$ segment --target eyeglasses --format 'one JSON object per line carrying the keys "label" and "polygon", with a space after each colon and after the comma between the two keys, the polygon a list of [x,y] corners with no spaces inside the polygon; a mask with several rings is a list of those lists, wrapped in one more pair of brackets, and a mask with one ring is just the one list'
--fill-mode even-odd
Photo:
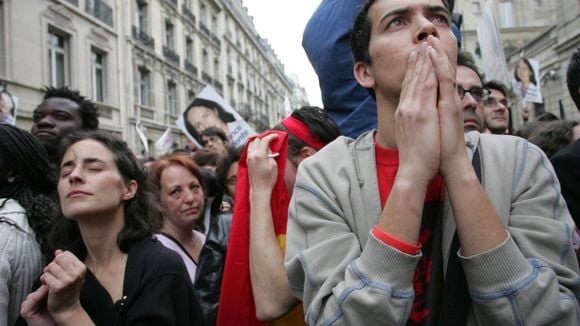
{"label": "eyeglasses", "polygon": [[486,98],[488,99],[483,100],[483,105],[486,106],[499,106],[500,102],[505,108],[510,108],[512,104],[512,103],[507,100],[508,99],[503,99],[498,101],[497,99],[493,97]]}
{"label": "eyeglasses", "polygon": [[476,86],[472,87],[469,89],[465,89],[461,86],[457,86],[457,91],[460,99],[464,98],[466,93],[470,93],[475,100],[479,102],[479,101],[483,101],[487,99],[491,93],[489,90],[481,87]]}
{"label": "eyeglasses", "polygon": [[233,176],[229,178],[228,178],[225,183],[230,186],[232,186],[236,185],[237,181],[237,176]]}

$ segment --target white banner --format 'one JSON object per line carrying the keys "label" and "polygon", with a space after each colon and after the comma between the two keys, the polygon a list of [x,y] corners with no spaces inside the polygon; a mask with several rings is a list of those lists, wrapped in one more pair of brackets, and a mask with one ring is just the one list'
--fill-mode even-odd
{"label": "white banner", "polygon": [[144,149],[144,156],[148,157],[149,155],[149,148],[147,136],[147,132],[145,127],[140,120],[137,120],[136,125],[135,123],[136,130]]}
{"label": "white banner", "polygon": [[291,115],[292,111],[293,111],[291,105],[289,98],[286,95],[283,103],[284,107],[284,116],[285,118]]}
{"label": "white banner", "polygon": [[481,51],[484,71],[486,80],[490,80],[494,79],[500,81],[506,85],[509,85],[510,78],[508,76],[508,71],[500,33],[496,21],[492,5],[492,1],[488,0],[482,14],[482,19],[477,28],[477,35]]}
{"label": "white banner", "polygon": [[173,136],[171,131],[171,127],[168,127],[166,130],[159,139],[155,142],[155,146],[160,155],[163,155],[168,153],[171,151],[173,143]]}

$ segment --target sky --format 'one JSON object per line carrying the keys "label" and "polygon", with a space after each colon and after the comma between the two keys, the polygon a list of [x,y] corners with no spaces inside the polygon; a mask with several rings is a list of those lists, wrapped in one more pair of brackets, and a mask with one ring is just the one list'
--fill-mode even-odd
{"label": "sky", "polygon": [[306,23],[321,1],[315,0],[294,0],[290,1],[282,0],[243,0],[243,4],[248,10],[249,15],[253,17],[254,25],[260,36],[268,40],[285,69],[286,75],[297,74],[300,85],[305,89],[311,105],[322,107],[322,102],[317,77],[302,47],[302,36]]}

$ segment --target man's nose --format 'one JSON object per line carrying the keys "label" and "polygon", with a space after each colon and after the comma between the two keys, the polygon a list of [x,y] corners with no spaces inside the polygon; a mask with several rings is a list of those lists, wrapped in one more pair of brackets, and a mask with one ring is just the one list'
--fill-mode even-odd
{"label": "man's nose", "polygon": [[468,92],[466,92],[462,100],[461,99],[462,107],[464,111],[471,108],[474,109],[478,105],[478,101],[474,98],[472,94]]}
{"label": "man's nose", "polygon": [[425,17],[421,16],[420,21],[420,26],[417,32],[416,36],[416,40],[417,42],[421,42],[426,41],[429,35],[433,35],[435,37],[439,37],[437,30],[435,26],[430,20]]}
{"label": "man's nose", "polygon": [[43,117],[36,122],[37,127],[54,127],[54,123],[51,117],[47,115]]}

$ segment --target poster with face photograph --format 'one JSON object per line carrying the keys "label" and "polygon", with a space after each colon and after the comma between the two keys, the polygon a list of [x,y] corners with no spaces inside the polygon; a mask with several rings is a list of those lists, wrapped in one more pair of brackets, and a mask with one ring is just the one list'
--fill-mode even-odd
{"label": "poster with face photograph", "polygon": [[520,57],[517,62],[515,68],[512,82],[514,91],[514,93],[525,101],[536,103],[542,103],[543,101],[541,91],[541,87],[539,71],[539,62],[536,60],[524,57]]}
{"label": "poster with face photograph", "polygon": [[206,128],[215,127],[222,129],[234,147],[242,146],[248,139],[256,133],[230,105],[216,92],[214,88],[208,85],[199,93],[183,114],[181,114],[176,122],[177,127],[191,140],[200,148],[203,144],[201,134]]}
{"label": "poster with face photograph", "polygon": [[15,125],[16,121],[18,98],[5,91],[0,91],[0,124],[6,124]]}

